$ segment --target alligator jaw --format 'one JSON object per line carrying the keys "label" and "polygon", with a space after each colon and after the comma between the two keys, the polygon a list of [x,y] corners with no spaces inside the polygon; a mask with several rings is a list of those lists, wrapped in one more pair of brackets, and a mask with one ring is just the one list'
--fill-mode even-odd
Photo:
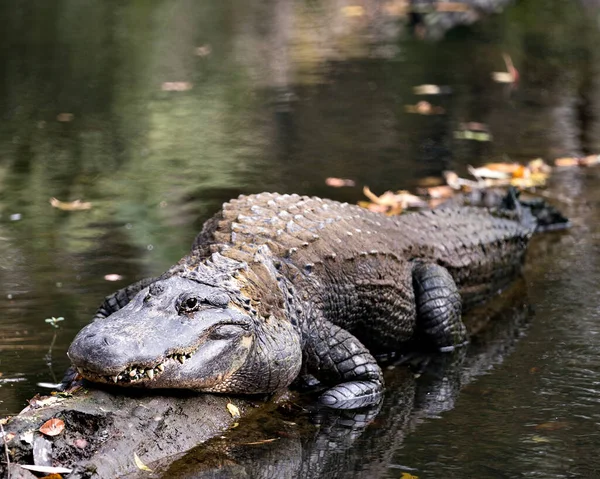
{"label": "alligator jaw", "polygon": [[116,384],[135,384],[154,380],[160,376],[165,370],[166,366],[170,360],[176,361],[183,365],[196,351],[185,353],[174,353],[166,356],[164,360],[156,365],[151,367],[139,365],[131,365],[115,375],[103,375],[81,367],[77,368],[80,374],[84,377],[99,381]]}

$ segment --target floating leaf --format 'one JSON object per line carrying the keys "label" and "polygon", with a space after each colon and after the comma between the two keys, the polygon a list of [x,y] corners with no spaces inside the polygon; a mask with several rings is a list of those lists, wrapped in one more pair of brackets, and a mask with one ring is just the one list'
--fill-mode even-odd
{"label": "floating leaf", "polygon": [[559,158],[555,160],[555,165],[559,167],[564,167],[587,166],[592,166],[600,164],[600,155],[590,155],[585,157],[580,158],[576,157],[567,157]]}
{"label": "floating leaf", "polygon": [[54,197],[49,200],[51,205],[56,208],[65,211],[72,211],[87,210],[91,209],[92,205],[90,202],[83,202],[78,199],[71,202],[63,202]]}
{"label": "floating leaf", "polygon": [[426,101],[421,101],[414,105],[405,105],[405,110],[407,113],[411,113],[423,115],[437,115],[445,113],[444,108],[440,106],[436,106]]}
{"label": "floating leaf", "polygon": [[233,418],[236,419],[240,417],[240,412],[238,407],[231,403],[228,403],[226,407]]}
{"label": "floating leaf", "polygon": [[243,445],[259,445],[273,442],[279,440],[279,438],[270,438],[272,439],[268,439],[252,442],[243,443]]}
{"label": "floating leaf", "polygon": [[415,475],[413,475],[407,472],[402,472],[400,479],[419,479],[419,477]]}
{"label": "floating leaf", "polygon": [[112,282],[120,280],[124,278],[120,275],[118,274],[108,274],[104,276],[104,278],[106,281],[110,281]]}
{"label": "floating leaf", "polygon": [[552,431],[563,429],[568,427],[569,423],[565,421],[549,421],[551,422],[542,423],[535,426],[536,431],[537,430],[541,430]]}
{"label": "floating leaf", "polygon": [[438,12],[466,12],[470,11],[472,7],[467,4],[462,2],[448,1],[440,1],[435,6],[435,10]]}
{"label": "floating leaf", "polygon": [[41,479],[63,479],[63,476],[57,473],[53,473],[42,477]]}
{"label": "floating leaf", "polygon": [[353,5],[355,6],[346,6],[341,9],[342,14],[347,17],[361,17],[363,16],[365,12],[363,7],[358,5]]}
{"label": "floating leaf", "polygon": [[60,122],[70,122],[74,119],[74,115],[71,113],[61,113],[57,115],[56,119]]}
{"label": "floating leaf", "polygon": [[446,86],[440,86],[432,84],[422,84],[424,85],[413,86],[413,93],[417,95],[438,95],[452,92],[450,88]]}
{"label": "floating leaf", "polygon": [[205,57],[209,56],[212,52],[212,48],[210,45],[206,44],[198,47],[196,47],[195,52],[196,55],[201,57]]}
{"label": "floating leaf", "polygon": [[191,82],[166,82],[162,83],[161,88],[164,91],[186,91],[191,90],[193,86]]}
{"label": "floating leaf", "polygon": [[491,76],[494,81],[500,83],[513,84],[518,82],[519,78],[519,72],[515,67],[509,54],[503,53],[503,57],[507,70],[506,72],[492,72]]}
{"label": "floating leaf", "polygon": [[478,178],[496,179],[497,180],[504,179],[508,179],[511,177],[510,173],[505,172],[487,168],[486,167],[474,168],[470,166],[468,168],[469,173]]}
{"label": "floating leaf", "polygon": [[151,469],[143,463],[137,454],[137,453],[134,452],[134,459],[135,465],[139,468],[137,469],[143,470],[149,472],[153,472],[152,469]]}
{"label": "floating leaf", "polygon": [[39,429],[40,432],[48,436],[55,436],[61,433],[65,429],[65,424],[62,420],[57,418],[53,418],[45,422]]}
{"label": "floating leaf", "polygon": [[382,212],[388,215],[398,215],[405,209],[411,207],[424,207],[428,205],[423,199],[417,196],[413,195],[406,191],[401,190],[395,193],[387,191],[380,196],[375,195],[366,185],[363,189],[363,194],[371,200],[371,203],[359,202],[359,205],[373,211]]}
{"label": "floating leaf", "polygon": [[333,187],[339,188],[340,187],[354,187],[355,185],[355,181],[350,179],[337,178],[333,177],[328,177],[325,181],[326,185]]}
{"label": "floating leaf", "polygon": [[492,140],[492,136],[487,132],[479,131],[464,130],[462,131],[454,131],[454,138],[459,139],[476,141],[485,142]]}
{"label": "floating leaf", "polygon": [[452,197],[456,193],[455,189],[448,185],[442,185],[426,188],[419,188],[418,191],[419,193],[427,196],[433,199],[448,198]]}
{"label": "floating leaf", "polygon": [[532,441],[536,443],[548,443],[552,441],[548,438],[541,436],[537,435],[533,435],[531,438]]}

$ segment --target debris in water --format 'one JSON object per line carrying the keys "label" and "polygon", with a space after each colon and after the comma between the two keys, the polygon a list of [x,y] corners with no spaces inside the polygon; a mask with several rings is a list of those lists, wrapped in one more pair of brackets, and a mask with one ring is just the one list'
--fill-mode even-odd
{"label": "debris in water", "polygon": [[78,199],[71,202],[62,202],[56,198],[52,197],[49,201],[51,205],[55,208],[65,211],[74,211],[87,210],[91,209],[92,205],[90,202],[83,202]]}
{"label": "debris in water", "polygon": [[354,187],[355,185],[355,181],[351,179],[347,179],[332,177],[328,177],[325,181],[326,185],[332,187],[340,188],[341,187]]}
{"label": "debris in water", "polygon": [[228,403],[226,407],[233,418],[236,419],[240,417],[240,415],[241,415],[238,407],[231,403]]}
{"label": "debris in water", "polygon": [[104,279],[107,281],[112,281],[110,282],[118,281],[123,279],[123,276],[122,276],[118,274],[108,274],[104,276]]}

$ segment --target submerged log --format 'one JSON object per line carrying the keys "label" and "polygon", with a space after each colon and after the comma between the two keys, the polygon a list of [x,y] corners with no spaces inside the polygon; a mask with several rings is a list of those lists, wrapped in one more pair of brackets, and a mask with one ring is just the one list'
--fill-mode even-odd
{"label": "submerged log", "polygon": [[[500,297],[469,315],[464,321],[472,334],[472,344],[453,355],[421,356],[416,362],[421,377],[417,378],[408,367],[390,367],[386,373],[387,390],[383,404],[367,410],[339,411],[319,409],[310,401],[277,403],[257,399],[184,392],[177,393],[124,389],[97,389],[88,383],[71,394],[32,399],[29,406],[18,415],[3,421],[7,452],[11,465],[7,474],[6,459],[0,459],[0,477],[36,478],[18,464],[65,467],[73,470],[68,478],[159,477],[271,477],[342,477],[349,467],[365,471],[365,477],[380,477],[389,473],[387,457],[422,420],[453,408],[461,388],[502,360],[512,349],[529,317],[524,285],[519,282]],[[64,429],[56,436],[47,436],[39,431],[44,422],[54,418],[64,421]],[[359,439],[361,454],[350,453]],[[380,455],[382,440],[389,454]],[[373,422],[378,415],[385,420]]]}

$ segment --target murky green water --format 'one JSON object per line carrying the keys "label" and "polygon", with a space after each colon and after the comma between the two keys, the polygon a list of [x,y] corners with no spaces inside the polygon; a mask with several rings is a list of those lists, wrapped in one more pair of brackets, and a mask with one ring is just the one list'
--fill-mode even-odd
{"label": "murky green water", "polygon": [[[596,12],[573,1],[524,0],[502,14],[470,27],[455,28],[440,42],[416,40],[391,3],[365,2],[359,11],[342,2],[298,1],[206,1],[132,2],[74,1],[0,3],[0,258],[0,415],[18,412],[39,389],[37,381],[54,382],[68,365],[65,349],[105,295],[137,279],[162,272],[185,253],[203,221],[226,200],[239,194],[269,190],[319,195],[354,202],[360,199],[362,184],[376,192],[413,187],[419,178],[494,160],[525,160],[600,152],[600,61]],[[336,440],[327,435],[328,448],[301,434],[292,444],[245,454],[237,467],[248,457],[266,467],[285,452],[289,464],[304,464],[303,475],[346,477],[400,477],[404,472],[424,477],[600,477],[599,321],[598,314],[600,170],[557,171],[549,192],[571,198],[574,203],[561,205],[575,223],[571,232],[538,237],[530,254],[525,303],[534,307],[533,315],[509,307],[507,327],[478,354],[476,347],[461,370],[462,381],[446,380],[456,391],[433,405],[427,395],[445,388],[427,386],[427,379],[404,378],[401,372],[390,371],[390,392],[380,415],[364,432]],[[491,142],[462,141],[453,135],[463,122],[485,122],[494,136]],[[491,81],[491,72],[504,70],[502,53],[509,53],[521,75],[517,88]],[[443,115],[419,116],[404,110],[424,99],[445,109]],[[50,207],[51,198],[91,202],[91,210],[63,211]],[[424,98],[414,94],[412,87],[426,83],[449,86],[449,94]],[[329,176],[355,179],[356,188],[334,189],[324,184]],[[43,321],[52,316],[65,318],[56,330]],[[186,464],[173,467],[182,478],[192,475]],[[103,278],[112,273],[123,278],[113,283]]]}

